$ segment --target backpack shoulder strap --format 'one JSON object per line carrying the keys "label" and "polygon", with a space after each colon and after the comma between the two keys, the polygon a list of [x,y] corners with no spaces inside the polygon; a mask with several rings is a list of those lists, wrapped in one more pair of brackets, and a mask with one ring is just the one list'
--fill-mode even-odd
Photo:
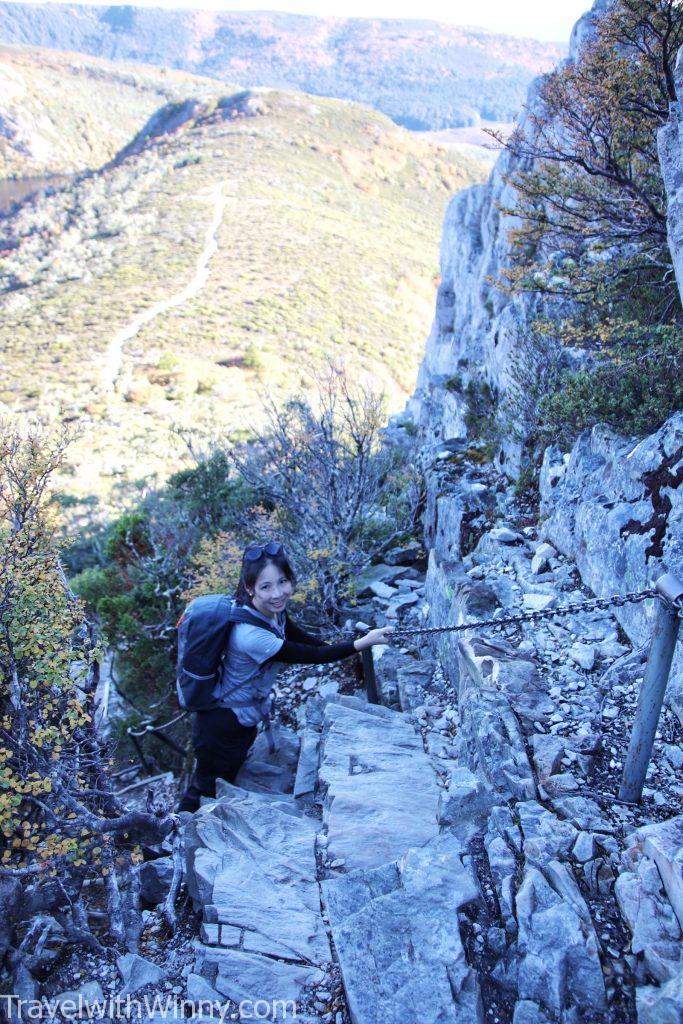
{"label": "backpack shoulder strap", "polygon": [[259,627],[279,637],[282,635],[273,624],[271,625],[259,617],[251,613],[249,609],[242,605],[237,605],[233,604],[229,614],[229,619],[232,624],[239,623],[245,623]]}

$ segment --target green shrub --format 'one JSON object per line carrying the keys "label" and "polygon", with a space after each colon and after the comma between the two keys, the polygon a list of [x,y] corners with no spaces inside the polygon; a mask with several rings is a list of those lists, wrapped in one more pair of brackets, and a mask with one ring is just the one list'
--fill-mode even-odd
{"label": "green shrub", "polygon": [[447,379],[444,385],[445,389],[457,394],[461,393],[463,389],[463,382],[462,378],[458,373]]}
{"label": "green shrub", "polygon": [[465,414],[465,424],[470,438],[481,440],[489,461],[494,457],[500,437],[500,429],[496,417],[496,410],[497,396],[487,381],[480,377],[474,377],[468,383],[465,389],[465,396],[467,403],[467,410]]}
{"label": "green shrub", "polygon": [[671,414],[683,408],[683,330],[662,326],[625,342],[605,361],[576,373],[566,373],[562,376],[558,390],[542,399],[539,406],[541,439],[568,447],[581,431],[598,423],[605,423],[621,433],[643,436],[656,431]]}

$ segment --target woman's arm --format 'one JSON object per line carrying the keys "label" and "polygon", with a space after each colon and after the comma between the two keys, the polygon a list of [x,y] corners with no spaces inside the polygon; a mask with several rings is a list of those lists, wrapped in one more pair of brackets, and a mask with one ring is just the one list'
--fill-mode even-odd
{"label": "woman's arm", "polygon": [[286,639],[278,651],[271,660],[291,664],[326,664],[349,657],[357,652],[356,641],[348,641],[337,644],[320,644],[320,640],[315,640],[314,643],[305,642],[301,643]]}
{"label": "woman's arm", "polygon": [[322,646],[321,642],[319,638],[307,632],[287,616],[285,627],[285,640],[297,643],[318,646]]}
{"label": "woman's arm", "polygon": [[315,645],[308,643],[299,643],[286,639],[283,644],[271,660],[279,662],[297,664],[325,664],[346,658],[376,644],[388,644],[391,638],[392,627],[388,626],[372,630],[363,637],[335,644],[321,644],[317,640]]}

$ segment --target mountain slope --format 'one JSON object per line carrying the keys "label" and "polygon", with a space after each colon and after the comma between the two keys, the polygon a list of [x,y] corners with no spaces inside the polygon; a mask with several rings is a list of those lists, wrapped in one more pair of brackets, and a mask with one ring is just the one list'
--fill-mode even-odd
{"label": "mountain slope", "polygon": [[77,180],[69,187],[26,204],[4,223],[1,294],[4,376],[0,398],[12,410],[29,410],[66,419],[83,431],[64,488],[73,497],[98,501],[179,466],[179,448],[172,445],[171,428],[185,430],[196,440],[210,433],[236,433],[255,422],[264,394],[310,384],[309,372],[332,358],[343,359],[352,373],[367,373],[387,387],[392,409],[401,405],[412,384],[432,308],[437,268],[437,237],[449,195],[484,175],[482,167],[394,126],[386,117],[350,103],[261,90],[212,101],[167,105],[115,165]]}
{"label": "mountain slope", "polygon": [[113,157],[163,104],[190,96],[207,98],[225,93],[226,84],[178,71],[155,69],[148,66],[118,63],[50,50],[0,45],[0,178],[57,173],[63,174],[101,166]]}
{"label": "mountain slope", "polygon": [[440,128],[475,123],[480,119],[510,121],[521,107],[527,87],[533,76],[552,67],[564,53],[559,45],[517,39],[441,23],[423,21],[317,18],[279,13],[169,10],[123,6],[109,7],[57,4],[44,5],[0,3],[0,40],[81,52],[117,60],[132,60],[173,67],[250,86],[272,86],[349,99],[371,105],[400,123],[413,128]]}

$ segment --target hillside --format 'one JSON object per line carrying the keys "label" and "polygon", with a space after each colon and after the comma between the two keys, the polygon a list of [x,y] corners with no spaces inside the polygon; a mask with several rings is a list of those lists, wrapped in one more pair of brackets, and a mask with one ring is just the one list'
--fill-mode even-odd
{"label": "hillside", "polygon": [[564,53],[559,45],[506,37],[440,23],[423,21],[317,18],[279,13],[169,10],[125,6],[105,7],[58,4],[43,5],[0,3],[0,41],[71,50],[116,60],[139,61],[240,83],[244,86],[272,86],[349,99],[375,107],[403,126],[421,129],[436,129],[478,123],[479,119],[510,121],[519,110],[532,77],[554,65]]}
{"label": "hillside", "polygon": [[252,426],[266,393],[310,383],[309,372],[334,357],[384,383],[393,409],[399,406],[413,385],[423,339],[431,318],[437,271],[437,240],[445,206],[452,193],[483,177],[482,166],[397,128],[384,116],[352,104],[264,90],[207,102],[191,101],[162,108],[152,132],[142,133],[115,165],[77,179],[70,186],[25,205],[3,222],[1,298],[4,375],[0,400],[9,408],[63,418],[81,432],[63,488],[70,501],[124,500],[130,487],[142,486],[178,467],[186,445],[171,430],[189,431],[194,442]]}
{"label": "hillside", "polygon": [[57,173],[63,174],[99,167],[113,157],[163,104],[191,96],[207,98],[225,93],[225,84],[178,71],[155,69],[148,66],[112,62],[48,50],[0,45],[0,178]]}

